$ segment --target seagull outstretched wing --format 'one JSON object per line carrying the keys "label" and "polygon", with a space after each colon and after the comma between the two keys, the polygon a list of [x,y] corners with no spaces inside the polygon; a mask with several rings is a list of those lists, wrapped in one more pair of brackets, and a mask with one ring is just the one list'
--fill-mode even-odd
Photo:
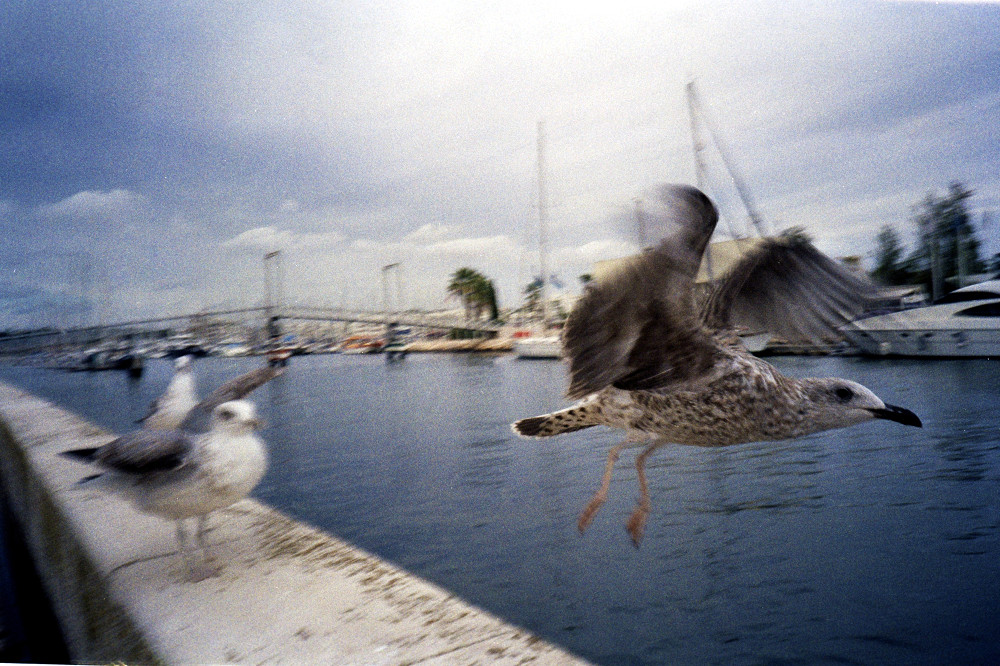
{"label": "seagull outstretched wing", "polygon": [[814,342],[836,335],[837,328],[861,314],[877,294],[877,288],[864,278],[855,274],[817,250],[801,233],[787,233],[776,238],[771,238],[744,256],[718,283],[705,304],[702,317],[705,324],[710,330],[724,330],[742,326],[755,330],[765,330],[795,342]]}
{"label": "seagull outstretched wing", "polygon": [[179,431],[139,430],[120,437],[103,446],[96,448],[69,450],[62,452],[63,456],[94,463],[103,468],[127,473],[141,475],[177,469],[184,465],[188,455],[193,448],[193,440],[187,435]]}
{"label": "seagull outstretched wing", "polygon": [[646,206],[645,221],[648,232],[662,238],[656,246],[620,263],[613,271],[590,285],[567,320],[563,340],[570,367],[570,385],[566,396],[578,398],[612,385],[624,389],[662,389],[705,377],[718,358],[719,347],[701,324],[693,302],[693,282],[706,246],[718,219],[717,209],[701,191],[687,186],[664,185],[657,190],[655,199]]}

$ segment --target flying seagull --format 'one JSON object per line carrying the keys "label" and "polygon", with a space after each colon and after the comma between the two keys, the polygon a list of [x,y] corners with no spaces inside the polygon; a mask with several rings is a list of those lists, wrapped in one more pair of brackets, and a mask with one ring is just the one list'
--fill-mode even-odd
{"label": "flying seagull", "polygon": [[176,358],[174,365],[175,372],[164,392],[150,404],[147,414],[137,421],[145,428],[155,430],[166,430],[178,428],[188,413],[198,402],[193,374],[191,368],[191,357],[186,355]]}
{"label": "flying seagull", "polygon": [[[139,430],[122,436],[101,447],[63,451],[62,455],[97,466],[102,472],[80,480],[82,485],[121,494],[142,512],[176,521],[176,534],[181,554],[189,566],[192,580],[198,580],[218,572],[208,566],[209,558],[205,537],[208,514],[246,498],[263,477],[267,467],[267,454],[264,442],[254,433],[260,426],[253,404],[243,400],[222,402],[211,410],[209,429],[197,434],[178,430]],[[196,518],[195,542],[203,552],[204,568],[196,570],[190,558],[185,522],[189,518]]]}
{"label": "flying seagull", "polygon": [[610,274],[590,284],[567,320],[562,337],[569,365],[569,398],[580,400],[570,408],[514,422],[513,431],[528,437],[548,437],[601,424],[625,430],[626,440],[609,450],[601,485],[579,517],[578,527],[583,533],[606,499],[612,471],[622,448],[629,443],[646,444],[635,460],[641,496],[626,525],[635,546],[639,544],[650,508],[645,466],[650,453],[667,443],[712,447],[759,441],[783,440],[881,418],[920,428],[920,419],[909,410],[890,405],[860,384],[840,378],[791,378],[744,350],[735,331],[739,326],[767,330],[791,341],[817,340],[834,332],[839,325],[861,312],[874,293],[873,287],[818,251],[803,235],[794,233],[767,240],[743,257],[699,303],[694,292],[694,279],[719,216],[715,206],[698,188],[666,184],[657,190],[655,200],[645,207],[647,227],[663,239],[655,246],[619,264]]}

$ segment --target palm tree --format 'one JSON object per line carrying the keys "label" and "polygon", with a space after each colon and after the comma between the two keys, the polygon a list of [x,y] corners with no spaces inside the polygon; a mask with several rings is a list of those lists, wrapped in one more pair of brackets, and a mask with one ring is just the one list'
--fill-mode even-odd
{"label": "palm tree", "polygon": [[465,310],[466,319],[470,319],[472,303],[471,297],[474,291],[477,278],[482,277],[479,273],[473,269],[466,267],[457,269],[452,275],[451,279],[447,287],[447,292],[451,295],[459,298]]}
{"label": "palm tree", "polygon": [[466,315],[466,319],[481,319],[484,311],[488,310],[491,319],[495,319],[499,316],[495,287],[492,281],[474,269],[465,267],[455,270],[447,287],[448,293],[461,299]]}
{"label": "palm tree", "polygon": [[525,297],[525,302],[524,309],[532,315],[541,317],[542,307],[542,279],[536,278],[525,287],[523,293]]}

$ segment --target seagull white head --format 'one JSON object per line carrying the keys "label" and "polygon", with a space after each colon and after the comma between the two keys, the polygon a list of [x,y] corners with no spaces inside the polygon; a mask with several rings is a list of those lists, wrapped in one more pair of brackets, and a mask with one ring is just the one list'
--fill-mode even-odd
{"label": "seagull white head", "polygon": [[236,400],[220,404],[213,410],[211,418],[211,431],[224,432],[231,434],[245,434],[261,428],[263,424],[257,417],[253,403],[245,400]]}
{"label": "seagull white head", "polygon": [[849,426],[875,419],[891,420],[904,425],[923,427],[920,419],[910,410],[886,403],[867,388],[853,381],[837,378],[812,378],[800,380],[805,392],[805,398],[802,408],[815,428],[810,428],[812,432]]}

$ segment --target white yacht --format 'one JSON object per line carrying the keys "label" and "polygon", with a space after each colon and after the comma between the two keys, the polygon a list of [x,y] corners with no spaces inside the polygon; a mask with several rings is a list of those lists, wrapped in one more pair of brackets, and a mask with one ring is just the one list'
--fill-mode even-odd
{"label": "white yacht", "polygon": [[533,336],[516,338],[513,343],[513,350],[515,357],[523,359],[558,359],[562,357],[562,344],[560,335],[531,335]]}
{"label": "white yacht", "polygon": [[944,357],[1000,357],[1000,278],[955,290],[932,305],[896,312],[865,317],[850,323],[842,329],[846,337],[866,354],[883,356]]}
{"label": "white yacht", "polygon": [[768,332],[763,333],[749,334],[740,334],[740,339],[747,351],[754,354],[757,354],[764,351],[770,343],[773,336]]}

